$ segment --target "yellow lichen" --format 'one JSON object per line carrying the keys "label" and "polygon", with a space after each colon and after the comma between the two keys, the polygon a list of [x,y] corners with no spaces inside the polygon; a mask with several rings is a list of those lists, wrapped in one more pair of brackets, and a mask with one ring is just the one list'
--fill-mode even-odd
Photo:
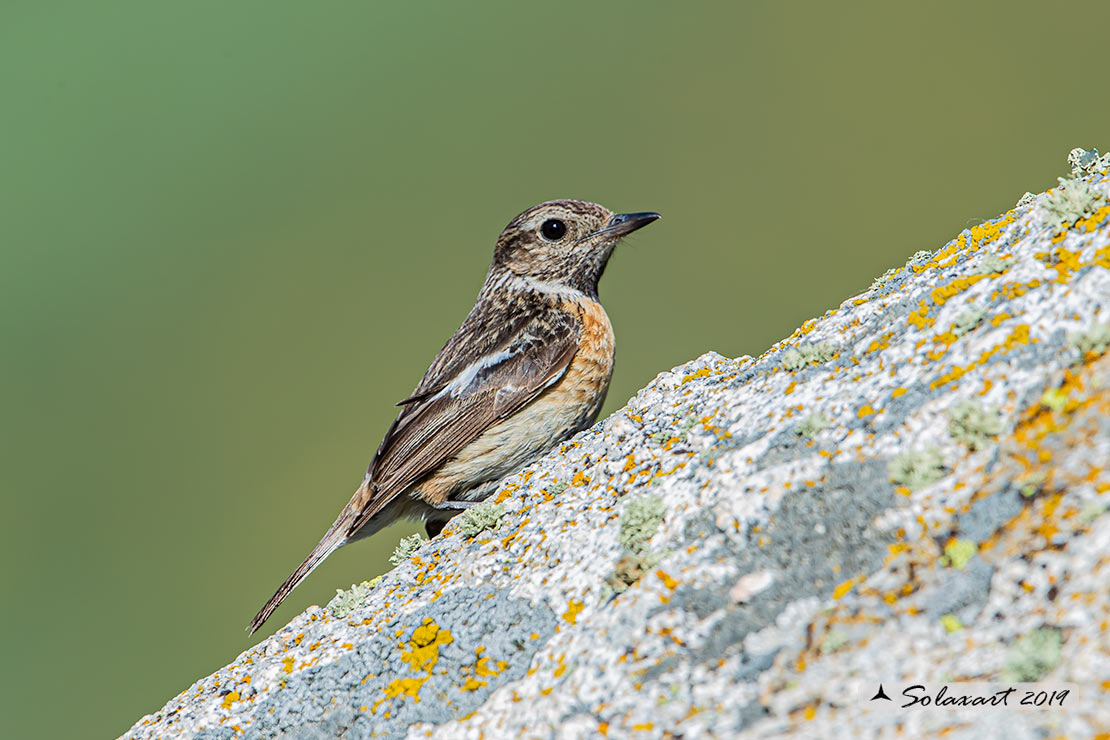
{"label": "yellow lichen", "polygon": [[222,703],[223,709],[230,709],[233,702],[240,700],[240,695],[238,691],[233,690],[226,694]]}
{"label": "yellow lichen", "polygon": [[854,579],[849,579],[836,586],[832,594],[833,598],[838,600],[850,592],[855,584]]}
{"label": "yellow lichen", "polygon": [[1007,338],[1001,343],[990,349],[973,362],[965,366],[952,366],[949,371],[931,383],[930,388],[935,389],[960,378],[971,370],[986,363],[990,358],[996,354],[1009,351],[1019,344],[1026,345],[1030,343],[1029,332],[1030,328],[1028,324],[1020,324],[1015,327]]}
{"label": "yellow lichen", "polygon": [[928,307],[925,301],[921,300],[919,303],[919,308],[915,311],[909,314],[907,318],[907,322],[921,330],[928,328],[935,324],[936,319],[928,316]]}
{"label": "yellow lichen", "polygon": [[[416,702],[420,702],[419,691],[426,679],[426,678],[409,678],[393,679],[386,687],[384,691],[387,698],[392,699],[401,696],[407,696],[411,698]],[[380,701],[374,705],[376,709]]]}
{"label": "yellow lichen", "polygon": [[657,578],[658,576],[666,588],[673,591],[679,584],[679,582],[664,571],[659,568],[656,572]]}
{"label": "yellow lichen", "polygon": [[430,671],[438,660],[440,646],[450,644],[453,640],[450,630],[440,628],[431,618],[425,618],[421,626],[415,629],[408,644],[409,649],[402,652],[402,660],[409,664],[411,671]]}
{"label": "yellow lichen", "polygon": [[707,367],[703,367],[698,370],[690,374],[684,376],[681,382],[684,384],[693,380],[711,375],[711,370]]}

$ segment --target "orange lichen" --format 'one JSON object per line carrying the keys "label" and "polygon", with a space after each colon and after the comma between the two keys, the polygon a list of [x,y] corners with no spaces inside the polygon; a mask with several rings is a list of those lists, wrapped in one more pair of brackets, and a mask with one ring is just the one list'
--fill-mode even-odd
{"label": "orange lichen", "polygon": [[915,311],[909,314],[907,318],[907,322],[921,330],[931,327],[935,324],[936,319],[928,316],[928,306],[923,299],[919,303],[919,308]]}
{"label": "orange lichen", "polygon": [[679,582],[664,571],[660,569],[656,571],[657,578],[658,576],[666,588],[673,591],[679,584]]}
{"label": "orange lichen", "polygon": [[986,363],[990,358],[996,354],[1009,351],[1019,344],[1026,345],[1030,343],[1029,330],[1029,324],[1020,324],[1015,327],[1007,338],[1003,342],[984,353],[973,362],[965,366],[952,366],[949,371],[931,383],[930,388],[935,389],[960,378],[971,370]]}

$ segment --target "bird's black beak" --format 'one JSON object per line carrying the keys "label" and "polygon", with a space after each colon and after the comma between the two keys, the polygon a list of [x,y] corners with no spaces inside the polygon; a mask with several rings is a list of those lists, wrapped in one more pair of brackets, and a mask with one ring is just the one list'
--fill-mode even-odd
{"label": "bird's black beak", "polygon": [[636,212],[613,215],[606,227],[599,232],[619,237],[624,236],[647,225],[661,217],[659,213],[653,212]]}

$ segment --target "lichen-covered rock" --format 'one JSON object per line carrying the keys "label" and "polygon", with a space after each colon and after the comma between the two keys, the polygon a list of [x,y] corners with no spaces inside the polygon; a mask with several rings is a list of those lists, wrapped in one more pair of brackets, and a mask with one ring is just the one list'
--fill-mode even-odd
{"label": "lichen-covered rock", "polygon": [[[1103,168],[1058,192],[1023,199],[1023,205],[884,275],[867,292],[808,323],[759,358],[730,359],[711,353],[658,377],[619,411],[504,483],[495,497],[499,520],[463,527],[457,521],[382,578],[324,608],[316,607],[138,722],[124,737],[143,738],[594,738],[868,737],[886,732],[912,737],[978,738],[989,731],[1009,738],[1088,737],[1110,728],[1110,372],[1105,326],[1110,320],[1110,183]],[[978,709],[876,711],[868,700],[880,681],[891,687],[917,683],[1037,680],[1079,687],[1064,709],[986,714]]]}

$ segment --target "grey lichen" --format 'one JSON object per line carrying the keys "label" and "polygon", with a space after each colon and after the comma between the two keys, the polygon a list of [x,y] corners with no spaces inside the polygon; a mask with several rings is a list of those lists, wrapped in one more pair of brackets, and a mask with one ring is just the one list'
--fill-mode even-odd
{"label": "grey lichen", "polygon": [[1016,640],[1007,658],[1003,672],[1003,679],[1012,682],[1029,682],[1039,680],[1056,666],[1060,659],[1062,643],[1062,636],[1059,630],[1043,626]]}
{"label": "grey lichen", "polygon": [[1069,344],[1080,352],[1080,359],[1085,358],[1090,352],[1099,355],[1105,352],[1110,345],[1110,323],[1094,325],[1086,331],[1074,334],[1069,337]]}
{"label": "grey lichen", "polygon": [[458,531],[466,538],[471,538],[486,530],[495,530],[505,513],[504,507],[491,501],[484,501],[465,511],[458,519]]}
{"label": "grey lichen", "polygon": [[798,423],[794,430],[798,435],[810,438],[815,436],[822,431],[832,426],[832,421],[827,418],[823,413],[815,412],[810,414]]}
{"label": "grey lichen", "polygon": [[353,585],[348,590],[336,589],[336,595],[328,605],[328,609],[335,618],[344,618],[363,603],[377,584],[382,580],[382,576],[378,576],[373,579]]}
{"label": "grey lichen", "polygon": [[1080,219],[1089,217],[1107,201],[1106,195],[1088,183],[1080,180],[1070,180],[1058,177],[1059,186],[1046,194],[1041,205],[1045,221],[1050,224],[1070,226]]}
{"label": "grey lichen", "polygon": [[1002,420],[997,409],[987,407],[973,400],[962,400],[953,405],[947,412],[949,420],[948,428],[951,436],[957,441],[967,445],[970,450],[978,450],[985,446],[991,438],[1002,432]]}
{"label": "grey lichen", "polygon": [[399,565],[409,559],[426,541],[420,534],[413,534],[400,540],[389,560],[394,566]]}
{"label": "grey lichen", "polygon": [[988,254],[981,260],[976,267],[970,270],[970,274],[977,275],[1001,274],[1011,267],[1016,260],[1012,257],[1001,258],[994,254]]}
{"label": "grey lichen", "polygon": [[894,458],[888,463],[888,472],[892,481],[913,491],[932,483],[944,477],[945,471],[944,461],[939,450],[934,447],[918,451],[909,451]]}
{"label": "grey lichen", "polygon": [[800,370],[810,365],[825,363],[834,357],[836,353],[835,349],[830,344],[822,342],[801,346],[787,350],[781,357],[781,368],[788,370]]}
{"label": "grey lichen", "polygon": [[950,328],[950,332],[957,337],[962,336],[977,327],[985,318],[985,311],[974,309],[963,313],[954,320]]}

